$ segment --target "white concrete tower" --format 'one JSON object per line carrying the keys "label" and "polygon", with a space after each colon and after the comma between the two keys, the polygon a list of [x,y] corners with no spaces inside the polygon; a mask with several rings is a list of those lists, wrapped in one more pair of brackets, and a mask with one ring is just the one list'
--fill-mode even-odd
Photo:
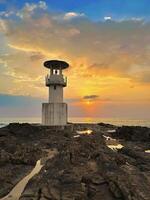
{"label": "white concrete tower", "polygon": [[67,78],[63,76],[62,71],[64,69],[68,68],[69,66],[69,64],[63,61],[53,60],[44,62],[45,67],[50,69],[50,75],[47,75],[46,78],[46,86],[49,87],[49,102],[47,103],[43,103],[42,106],[42,124],[45,125],[53,126],[66,125],[67,123],[67,104],[65,103],[63,103],[63,87],[66,87],[67,85]]}

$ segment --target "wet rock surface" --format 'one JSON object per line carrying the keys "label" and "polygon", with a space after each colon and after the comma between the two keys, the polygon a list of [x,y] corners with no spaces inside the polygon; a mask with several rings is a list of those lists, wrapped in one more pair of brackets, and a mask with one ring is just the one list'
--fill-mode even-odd
{"label": "wet rock surface", "polygon": [[150,142],[150,128],[145,127],[131,126],[123,126],[118,128],[117,127],[116,133],[115,131],[114,136],[118,137],[116,138],[125,139],[127,141],[131,141],[135,142],[137,141],[146,142]]}
{"label": "wet rock surface", "polygon": [[[100,124],[71,124],[64,128],[60,127],[52,127],[38,126],[27,124],[10,124],[9,126],[0,129],[0,148],[1,152],[0,157],[0,184],[1,182],[0,193],[1,197],[8,193],[13,186],[33,168],[37,160],[47,154],[49,149],[57,149],[58,153],[56,156],[51,159],[47,159],[41,171],[30,180],[20,198],[22,200],[93,200],[98,200],[102,199],[107,200],[112,200],[116,199],[123,200],[150,200],[150,154],[145,152],[150,146],[150,139],[149,128],[133,127],[123,127],[119,128],[111,125],[99,123]],[[121,142],[124,147],[118,151],[114,151],[107,147],[104,135],[115,138]],[[86,129],[92,130],[91,134],[77,134],[77,131],[83,131]]]}
{"label": "wet rock surface", "polygon": [[41,149],[37,146],[35,146],[32,142],[31,137],[33,137],[32,133],[35,131],[34,135],[36,132],[35,128],[30,125],[24,124],[21,125],[17,124],[11,124],[6,127],[0,129],[0,197],[2,197],[8,193],[21,178],[22,178],[32,169],[36,162],[39,157],[41,157],[42,153]]}

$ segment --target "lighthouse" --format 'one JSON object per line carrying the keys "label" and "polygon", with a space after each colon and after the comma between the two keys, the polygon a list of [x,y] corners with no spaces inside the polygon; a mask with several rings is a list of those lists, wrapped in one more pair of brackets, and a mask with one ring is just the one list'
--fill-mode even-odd
{"label": "lighthouse", "polygon": [[45,81],[46,86],[49,88],[49,94],[48,103],[43,103],[42,106],[42,123],[43,125],[54,126],[63,126],[67,124],[67,104],[63,102],[63,88],[67,86],[67,77],[64,77],[63,74],[63,70],[69,67],[69,64],[63,61],[57,60],[52,60],[44,62],[44,66],[49,69],[50,73],[46,76]]}

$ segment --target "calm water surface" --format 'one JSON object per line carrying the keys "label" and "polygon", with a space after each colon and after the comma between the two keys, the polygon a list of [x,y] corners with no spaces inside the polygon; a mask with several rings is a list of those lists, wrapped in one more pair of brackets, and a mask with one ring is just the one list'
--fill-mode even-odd
{"label": "calm water surface", "polygon": [[[135,126],[145,126],[150,127],[150,118],[149,120],[137,119],[125,119],[109,118],[69,118],[69,122],[80,123],[98,123],[100,122],[112,124],[120,126],[124,125]],[[41,123],[41,118],[0,118],[0,125],[1,127],[7,124],[15,122],[26,123]]]}

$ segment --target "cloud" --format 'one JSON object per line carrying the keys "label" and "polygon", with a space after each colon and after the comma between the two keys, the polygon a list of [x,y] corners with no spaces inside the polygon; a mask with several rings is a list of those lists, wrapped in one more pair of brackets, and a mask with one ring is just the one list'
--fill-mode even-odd
{"label": "cloud", "polygon": [[[44,1],[35,3],[26,3],[23,8],[16,10],[7,10],[0,13],[1,17],[0,22],[0,68],[1,72],[0,77],[0,93],[4,93],[9,95],[4,97],[0,96],[0,114],[7,117],[9,112],[12,117],[16,112],[20,117],[21,113],[34,114],[41,113],[41,100],[35,100],[40,98],[47,100],[48,90],[45,86],[45,75],[50,72],[43,66],[43,62],[48,59],[59,59],[66,60],[70,65],[69,69],[64,70],[64,74],[68,76],[68,87],[64,90],[66,99],[69,105],[69,112],[79,116],[86,116],[90,114],[94,116],[105,116],[109,117],[128,116],[130,111],[130,116],[149,116],[149,97],[150,75],[150,47],[149,43],[150,39],[150,23],[140,19],[121,19],[116,21],[108,17],[106,20],[98,21],[92,21],[82,13],[78,13],[73,11],[68,13],[60,12],[50,12],[46,3]],[[87,105],[87,101],[92,101],[93,108]]]}
{"label": "cloud", "polygon": [[[24,7],[22,9],[18,10],[14,7],[16,6],[12,6],[8,5],[11,7],[9,9],[4,11],[0,11],[0,17],[4,18],[2,19],[7,19],[11,17],[15,18],[16,19],[17,17],[22,19],[25,18],[29,18],[31,16],[37,15],[36,14],[37,11],[40,15],[42,12],[46,12],[47,8],[47,5],[45,1],[40,1],[37,3],[25,3]],[[6,3],[9,4],[9,2],[5,1],[2,3]]]}
{"label": "cloud", "polygon": [[67,13],[65,13],[64,18],[64,20],[69,20],[74,18],[83,17],[86,15],[83,13],[69,12]]}
{"label": "cloud", "polygon": [[33,52],[33,53],[30,57],[31,61],[35,61],[43,59],[45,57],[39,52]]}
{"label": "cloud", "polygon": [[47,10],[47,5],[45,1],[40,1],[37,3],[25,3],[25,7],[24,5],[23,9],[19,10],[16,14],[17,17],[22,18],[27,18],[34,15],[37,12],[41,13],[41,11],[43,11]]}
{"label": "cloud", "polygon": [[35,10],[40,8],[41,9],[46,10],[47,8],[46,2],[44,1],[40,1],[36,4],[37,3],[33,3],[29,4],[31,3],[26,3],[23,10],[25,10],[29,12],[33,12]]}
{"label": "cloud", "polygon": [[[44,77],[47,72],[43,65],[44,60],[49,59],[63,59],[70,63],[70,68],[63,72],[69,76],[68,89],[66,92],[66,97],[81,99],[89,94],[100,94],[105,91],[107,97],[109,93],[113,97],[114,89],[117,95],[116,88],[122,92],[120,87],[130,87],[135,84],[134,91],[137,84],[149,84],[149,79],[146,74],[149,74],[150,58],[149,56],[150,52],[149,41],[150,23],[139,20],[130,20],[116,21],[110,20],[109,23],[105,21],[94,22],[90,20],[82,13],[71,12],[65,13],[49,12],[46,4],[43,0],[42,2],[27,4],[21,9],[15,12],[15,17],[0,18],[0,30],[5,42],[5,51],[0,55],[1,67],[3,70],[0,77],[7,77],[10,81],[6,85],[0,86],[1,91],[11,94],[22,95],[47,96],[47,91],[44,85]],[[130,96],[135,95],[130,93]],[[69,91],[74,91],[73,93]]]}
{"label": "cloud", "polygon": [[84,96],[83,99],[92,100],[94,100],[100,97],[97,95],[87,95],[89,96]]}
{"label": "cloud", "polygon": [[136,21],[139,22],[137,21],[141,22],[144,22],[144,19],[142,18],[134,17],[130,19],[136,22]]}
{"label": "cloud", "polygon": [[142,71],[141,73],[137,73],[134,77],[137,81],[138,82],[146,83],[150,83],[150,71]]}
{"label": "cloud", "polygon": [[10,16],[15,14],[15,12],[13,11],[3,11],[1,12],[0,13],[1,18],[2,17],[6,17],[6,18],[10,17]]}
{"label": "cloud", "polygon": [[111,20],[113,18],[109,16],[105,16],[104,19],[104,20],[108,21],[106,20]]}

